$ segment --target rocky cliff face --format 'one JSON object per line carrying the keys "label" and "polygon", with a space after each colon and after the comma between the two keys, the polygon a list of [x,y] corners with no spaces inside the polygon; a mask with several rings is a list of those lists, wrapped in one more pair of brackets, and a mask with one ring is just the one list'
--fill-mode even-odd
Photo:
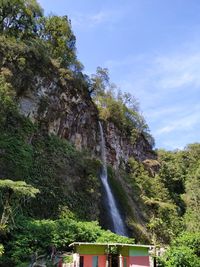
{"label": "rocky cliff face", "polygon": [[[100,146],[99,145],[100,140],[98,122],[98,112],[90,97],[85,93],[75,88],[73,82],[67,82],[64,86],[58,83],[55,77],[50,81],[46,78],[37,76],[35,79],[35,91],[27,91],[25,95],[21,96],[19,100],[21,112],[26,116],[30,117],[32,121],[37,121],[41,126],[45,130],[50,134],[54,134],[71,141],[79,150],[84,149],[91,151],[93,155],[99,155]],[[147,159],[154,159],[156,155],[152,152],[152,148],[141,134],[134,144],[131,143],[130,137],[121,132],[111,121],[103,124],[107,150],[107,160],[116,170],[121,164],[125,164],[130,157],[133,157],[140,161],[143,161]]]}
{"label": "rocky cliff face", "polygon": [[[80,150],[85,149],[91,151],[93,155],[99,156],[100,144],[100,136],[98,124],[98,112],[96,107],[87,93],[83,88],[76,89],[77,85],[72,81],[62,81],[54,74],[51,79],[37,75],[33,78],[34,84],[34,90],[28,90],[19,98],[20,110],[26,116],[30,117],[32,121],[38,122],[42,129],[46,131],[50,134],[54,134],[62,138],[65,138],[75,144],[76,148]],[[143,161],[147,159],[154,159],[155,157],[151,147],[141,134],[133,145],[131,142],[130,137],[121,132],[111,121],[103,124],[107,150],[107,160],[116,170],[121,164],[125,164],[130,157],[133,157],[140,161]]]}
{"label": "rocky cliff face", "polygon": [[94,154],[96,154],[98,149],[98,141],[99,137],[98,128],[98,112],[90,97],[87,94],[82,88],[77,89],[76,84],[72,81],[62,82],[54,75],[51,79],[44,77],[38,76],[34,78],[34,83],[35,85],[34,90],[28,91],[24,95],[19,98],[20,110],[26,116],[30,117],[31,120],[39,123],[42,129],[46,131],[50,134],[54,134],[62,138],[65,138],[75,144],[76,148],[80,150],[83,149],[88,149]]}
{"label": "rocky cliff face", "polygon": [[[100,137],[98,121],[98,110],[90,97],[88,91],[87,86],[81,77],[73,77],[72,73],[68,70],[60,68],[52,61],[47,61],[27,51],[23,45],[19,50],[18,45],[15,51],[12,47],[7,47],[7,52],[13,56],[12,64],[9,58],[5,58],[4,51],[0,54],[0,66],[3,73],[7,75],[16,91],[19,102],[21,113],[28,117],[39,125],[40,129],[50,134],[55,134],[61,138],[65,138],[75,144],[76,148],[80,150],[85,149],[90,150],[94,156],[99,156],[100,148]],[[141,134],[133,146],[131,142],[130,137],[121,132],[112,122],[103,123],[104,133],[106,141],[108,162],[116,169],[122,164],[127,162],[128,158],[132,156],[141,161],[154,158],[151,147]],[[20,63],[22,58],[24,63],[21,67]]]}
{"label": "rocky cliff face", "polygon": [[155,155],[150,145],[145,139],[143,135],[140,135],[137,139],[134,144],[131,141],[130,136],[128,136],[124,133],[123,133],[111,122],[104,124],[105,137],[106,141],[107,151],[107,159],[110,164],[116,169],[120,166],[123,166],[127,162],[130,157],[134,157],[136,159],[140,161],[143,161],[147,159],[155,159]]}
{"label": "rocky cliff face", "polygon": [[[17,61],[1,60],[1,52],[0,55],[0,67],[3,74],[12,85],[13,91],[15,91],[21,113],[25,116],[29,118],[38,125],[38,135],[46,139],[46,134],[53,134],[63,139],[66,139],[72,142],[78,150],[86,150],[90,151],[92,156],[100,159],[100,141],[99,116],[98,111],[88,92],[87,84],[84,84],[85,80],[78,77],[74,77],[70,71],[59,67],[50,60],[46,62],[34,57],[31,53],[24,54],[23,46],[18,56],[12,55]],[[152,174],[154,174],[152,159],[155,160],[155,155],[151,147],[142,134],[132,143],[130,136],[120,130],[114,123],[108,121],[102,123],[106,143],[107,161],[117,171],[126,166],[128,160],[131,156],[140,161],[145,162],[148,171],[151,164],[152,166],[150,170]],[[85,213],[95,214],[94,217],[90,216],[90,219],[98,219],[99,213],[99,208],[102,204],[99,196],[101,195],[98,176],[99,164],[95,166],[96,181],[84,167],[89,164],[87,157],[83,166],[81,166],[81,171],[74,175],[69,174],[70,179],[66,175],[66,168],[63,166],[62,174],[58,180],[62,177],[62,187],[66,186],[64,191],[68,192],[69,186],[64,183],[66,182],[70,185],[74,183],[74,187],[71,191],[73,196],[74,188],[78,189],[79,194],[85,192],[81,199],[75,203],[75,208],[82,205],[81,201],[85,201],[85,195],[89,196],[87,206]],[[123,187],[123,191],[127,198],[135,204],[131,204],[135,221],[142,225],[143,221],[143,217],[137,211],[137,203],[131,200],[132,192],[125,183],[120,176],[116,179],[116,183]],[[17,57],[24,59],[25,64],[23,68],[19,68],[19,61]],[[68,164],[69,169],[73,169],[74,166],[65,158],[64,166]],[[38,68],[43,61],[43,68]],[[74,203],[76,198],[72,197]],[[121,202],[121,206],[126,205]],[[115,196],[118,197],[118,191]]]}

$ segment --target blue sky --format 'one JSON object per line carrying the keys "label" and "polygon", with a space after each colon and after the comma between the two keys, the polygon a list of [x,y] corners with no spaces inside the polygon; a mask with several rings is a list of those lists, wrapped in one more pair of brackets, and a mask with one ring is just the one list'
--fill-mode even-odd
{"label": "blue sky", "polygon": [[77,38],[78,59],[84,64],[86,73],[90,74],[95,72],[97,66],[106,67],[110,70],[111,80],[115,83],[124,91],[130,92],[138,99],[143,114],[156,141],[156,148],[177,149],[183,149],[188,143],[200,142],[200,14],[200,0],[194,0],[81,0],[38,0],[46,14],[68,15],[72,23],[73,30]]}

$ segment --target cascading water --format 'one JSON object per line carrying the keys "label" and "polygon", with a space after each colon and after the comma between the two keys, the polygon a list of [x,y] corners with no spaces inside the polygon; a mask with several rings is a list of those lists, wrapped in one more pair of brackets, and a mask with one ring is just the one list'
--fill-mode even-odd
{"label": "cascading water", "polygon": [[103,129],[100,121],[99,123],[100,132],[101,138],[101,149],[102,167],[101,173],[100,177],[106,194],[108,202],[107,204],[108,204],[109,213],[113,223],[114,231],[115,233],[120,235],[127,236],[127,233],[126,228],[119,211],[117,207],[116,202],[115,200],[109,184],[108,181],[107,168],[106,153],[106,149],[104,136]]}

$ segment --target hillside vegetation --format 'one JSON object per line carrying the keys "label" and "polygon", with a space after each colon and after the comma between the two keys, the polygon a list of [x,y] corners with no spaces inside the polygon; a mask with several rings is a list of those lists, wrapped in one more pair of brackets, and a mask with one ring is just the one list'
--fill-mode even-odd
{"label": "hillside vegetation", "polygon": [[[129,137],[134,146],[141,135],[152,148],[154,144],[154,140],[144,119],[140,112],[138,103],[134,97],[117,89],[109,80],[108,70],[98,67],[96,73],[89,77],[83,73],[83,66],[77,59],[75,43],[76,39],[71,28],[70,21],[67,16],[44,16],[41,8],[35,0],[0,0],[0,180],[0,256],[1,266],[28,266],[34,253],[50,255],[53,247],[58,250],[66,250],[68,245],[73,241],[104,242],[138,242],[153,243],[158,246],[171,245],[161,262],[162,266],[199,266],[200,228],[200,144],[191,144],[181,151],[171,151],[159,150],[154,152],[156,159],[148,159],[141,161],[131,156],[126,163],[121,165],[117,170],[109,165],[109,178],[114,192],[123,211],[132,239],[115,235],[109,231],[104,230],[99,226],[101,205],[101,186],[99,178],[101,163],[98,154],[94,155],[89,149],[78,149],[65,137],[50,133],[45,128],[46,121],[42,118],[37,121],[32,119],[30,115],[24,116],[20,110],[19,99],[34,89],[36,81],[32,78],[41,74],[51,80],[52,74],[55,74],[57,84],[76,96],[82,95],[85,99],[85,107],[88,101],[92,102],[98,115],[96,125],[100,119],[104,124],[111,122],[124,134]],[[45,97],[38,108],[42,115],[49,99]],[[56,114],[56,110],[52,110],[52,117]],[[55,95],[52,90],[52,100]]]}

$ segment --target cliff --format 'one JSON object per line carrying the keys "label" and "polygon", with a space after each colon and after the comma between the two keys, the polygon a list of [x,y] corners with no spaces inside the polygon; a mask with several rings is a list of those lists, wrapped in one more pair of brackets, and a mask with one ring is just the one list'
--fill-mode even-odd
{"label": "cliff", "polygon": [[[61,138],[71,141],[75,146],[79,150],[85,149],[90,151],[94,155],[99,156],[100,146],[100,136],[98,122],[98,110],[87,92],[83,90],[77,89],[74,81],[66,81],[64,85],[58,82],[59,80],[55,74],[51,78],[51,80],[45,77],[39,76],[34,77],[34,90],[28,91],[23,95],[19,97],[19,104],[21,112],[24,116],[29,117],[34,122],[38,122],[42,129],[48,132],[48,134],[54,134]],[[142,134],[137,139],[133,145],[130,138],[131,137],[121,131],[111,122],[107,122],[103,124],[104,128],[104,134],[106,139],[107,155],[108,163],[112,165],[115,169],[118,169],[120,165],[126,164],[129,158],[133,157],[139,161],[143,161],[147,159],[155,159],[155,154],[153,151],[151,146]]]}
{"label": "cliff", "polygon": [[[31,120],[32,123],[37,126],[37,133],[25,138],[24,142],[27,143],[31,150],[38,152],[37,143],[41,138],[48,136],[56,136],[62,140],[66,140],[72,143],[78,151],[82,152],[87,151],[87,155],[74,153],[72,160],[64,151],[60,154],[59,150],[49,154],[47,144],[43,144],[43,152],[47,157],[47,161],[44,165],[44,168],[49,168],[49,164],[53,164],[54,169],[47,175],[54,185],[53,191],[60,198],[59,192],[56,192],[56,183],[63,193],[65,197],[64,203],[74,212],[78,214],[81,218],[98,219],[101,205],[103,200],[99,197],[101,193],[98,175],[99,169],[99,165],[93,162],[88,158],[100,159],[100,149],[99,112],[89,93],[88,86],[82,73],[74,73],[68,69],[61,68],[57,62],[48,58],[22,43],[12,43],[12,45],[4,40],[0,48],[1,75],[11,84],[12,91],[15,93],[15,100],[22,116]],[[151,146],[142,133],[132,142],[130,134],[120,128],[110,120],[102,121],[106,143],[107,157],[107,162],[113,169],[116,174],[118,184],[122,185],[122,189],[132,203],[136,200],[131,199],[132,190],[128,190],[126,183],[122,177],[117,175],[120,169],[126,170],[130,158],[133,158],[139,162],[147,162],[156,158],[155,154]],[[136,205],[130,209],[137,215],[132,217],[139,223],[144,222],[143,214],[136,211]],[[49,206],[43,203],[45,217],[49,216],[45,205]],[[76,162],[75,158],[83,157],[82,163]],[[53,207],[56,215],[56,209],[59,205],[59,202]],[[119,201],[119,206],[124,209],[123,203]],[[44,184],[41,173],[41,179],[42,187]],[[85,198],[88,207],[83,203]],[[52,196],[49,196],[49,201],[52,201]],[[119,193],[115,192],[117,199]],[[128,219],[128,213],[124,216]],[[89,166],[93,171],[88,170]],[[74,196],[75,191],[78,197]],[[32,180],[34,185],[36,180]],[[85,206],[82,210],[79,208]],[[73,165],[69,166],[72,161]],[[53,155],[51,159],[48,158]],[[29,177],[29,171],[27,173]]]}
{"label": "cliff", "polygon": [[54,134],[61,138],[71,141],[78,150],[86,149],[92,152],[92,154],[96,154],[99,136],[98,131],[98,111],[86,91],[80,87],[78,89],[74,80],[61,81],[55,73],[50,78],[39,76],[34,77],[34,89],[19,97],[19,105],[22,114],[30,118],[34,122],[38,122],[41,128],[50,134]]}
{"label": "cliff", "polygon": [[110,122],[104,124],[107,152],[107,157],[108,163],[110,163],[117,170],[120,166],[125,167],[125,166],[128,161],[130,157],[134,157],[136,159],[141,162],[147,159],[156,159],[156,156],[152,149],[152,147],[145,138],[142,134],[138,136],[134,143],[131,140],[131,136],[126,133],[122,132],[119,128],[116,127],[114,123]]}
{"label": "cliff", "polygon": [[[38,123],[50,134],[54,134],[61,138],[67,139],[73,143],[78,150],[85,149],[90,151],[94,155],[99,156],[100,146],[100,136],[98,122],[98,110],[87,92],[83,90],[77,89],[74,81],[67,81],[63,84],[59,82],[59,78],[54,74],[50,79],[40,76],[34,77],[34,90],[28,91],[22,96],[19,97],[19,105],[22,114],[30,118],[34,122]],[[118,169],[120,165],[126,164],[129,158],[133,157],[139,161],[143,161],[147,159],[154,159],[156,158],[151,146],[142,134],[137,139],[133,145],[129,136],[121,131],[111,122],[103,123],[106,142],[108,163],[112,165],[116,169]]]}
{"label": "cliff", "polygon": [[[28,54],[24,55],[23,51],[18,51],[18,57],[25,57],[28,65],[29,59],[33,61],[31,66],[25,65],[23,69],[18,69],[18,59],[10,65],[6,60],[1,66],[1,70],[12,73],[10,80],[14,88],[21,88],[17,92],[17,99],[21,114],[29,118],[33,122],[38,124],[41,130],[72,142],[78,150],[87,149],[95,156],[99,156],[100,146],[100,136],[98,122],[99,119],[97,107],[92,100],[85,84],[80,82],[78,78],[70,76],[70,73],[65,74],[66,77],[63,78],[63,70],[55,66],[52,62],[48,62],[48,66],[43,67],[48,68],[48,72],[43,70],[40,71],[37,65],[38,59],[34,58],[30,59]],[[142,134],[137,139],[133,144],[130,137],[126,132],[122,132],[114,123],[108,121],[103,124],[106,141],[107,151],[107,161],[116,169],[122,164],[126,163],[131,156],[140,161],[148,159],[155,159],[155,155],[151,146]],[[31,72],[31,77],[27,77],[27,75],[24,71],[27,66]],[[22,90],[24,80],[26,80],[26,88]]]}

